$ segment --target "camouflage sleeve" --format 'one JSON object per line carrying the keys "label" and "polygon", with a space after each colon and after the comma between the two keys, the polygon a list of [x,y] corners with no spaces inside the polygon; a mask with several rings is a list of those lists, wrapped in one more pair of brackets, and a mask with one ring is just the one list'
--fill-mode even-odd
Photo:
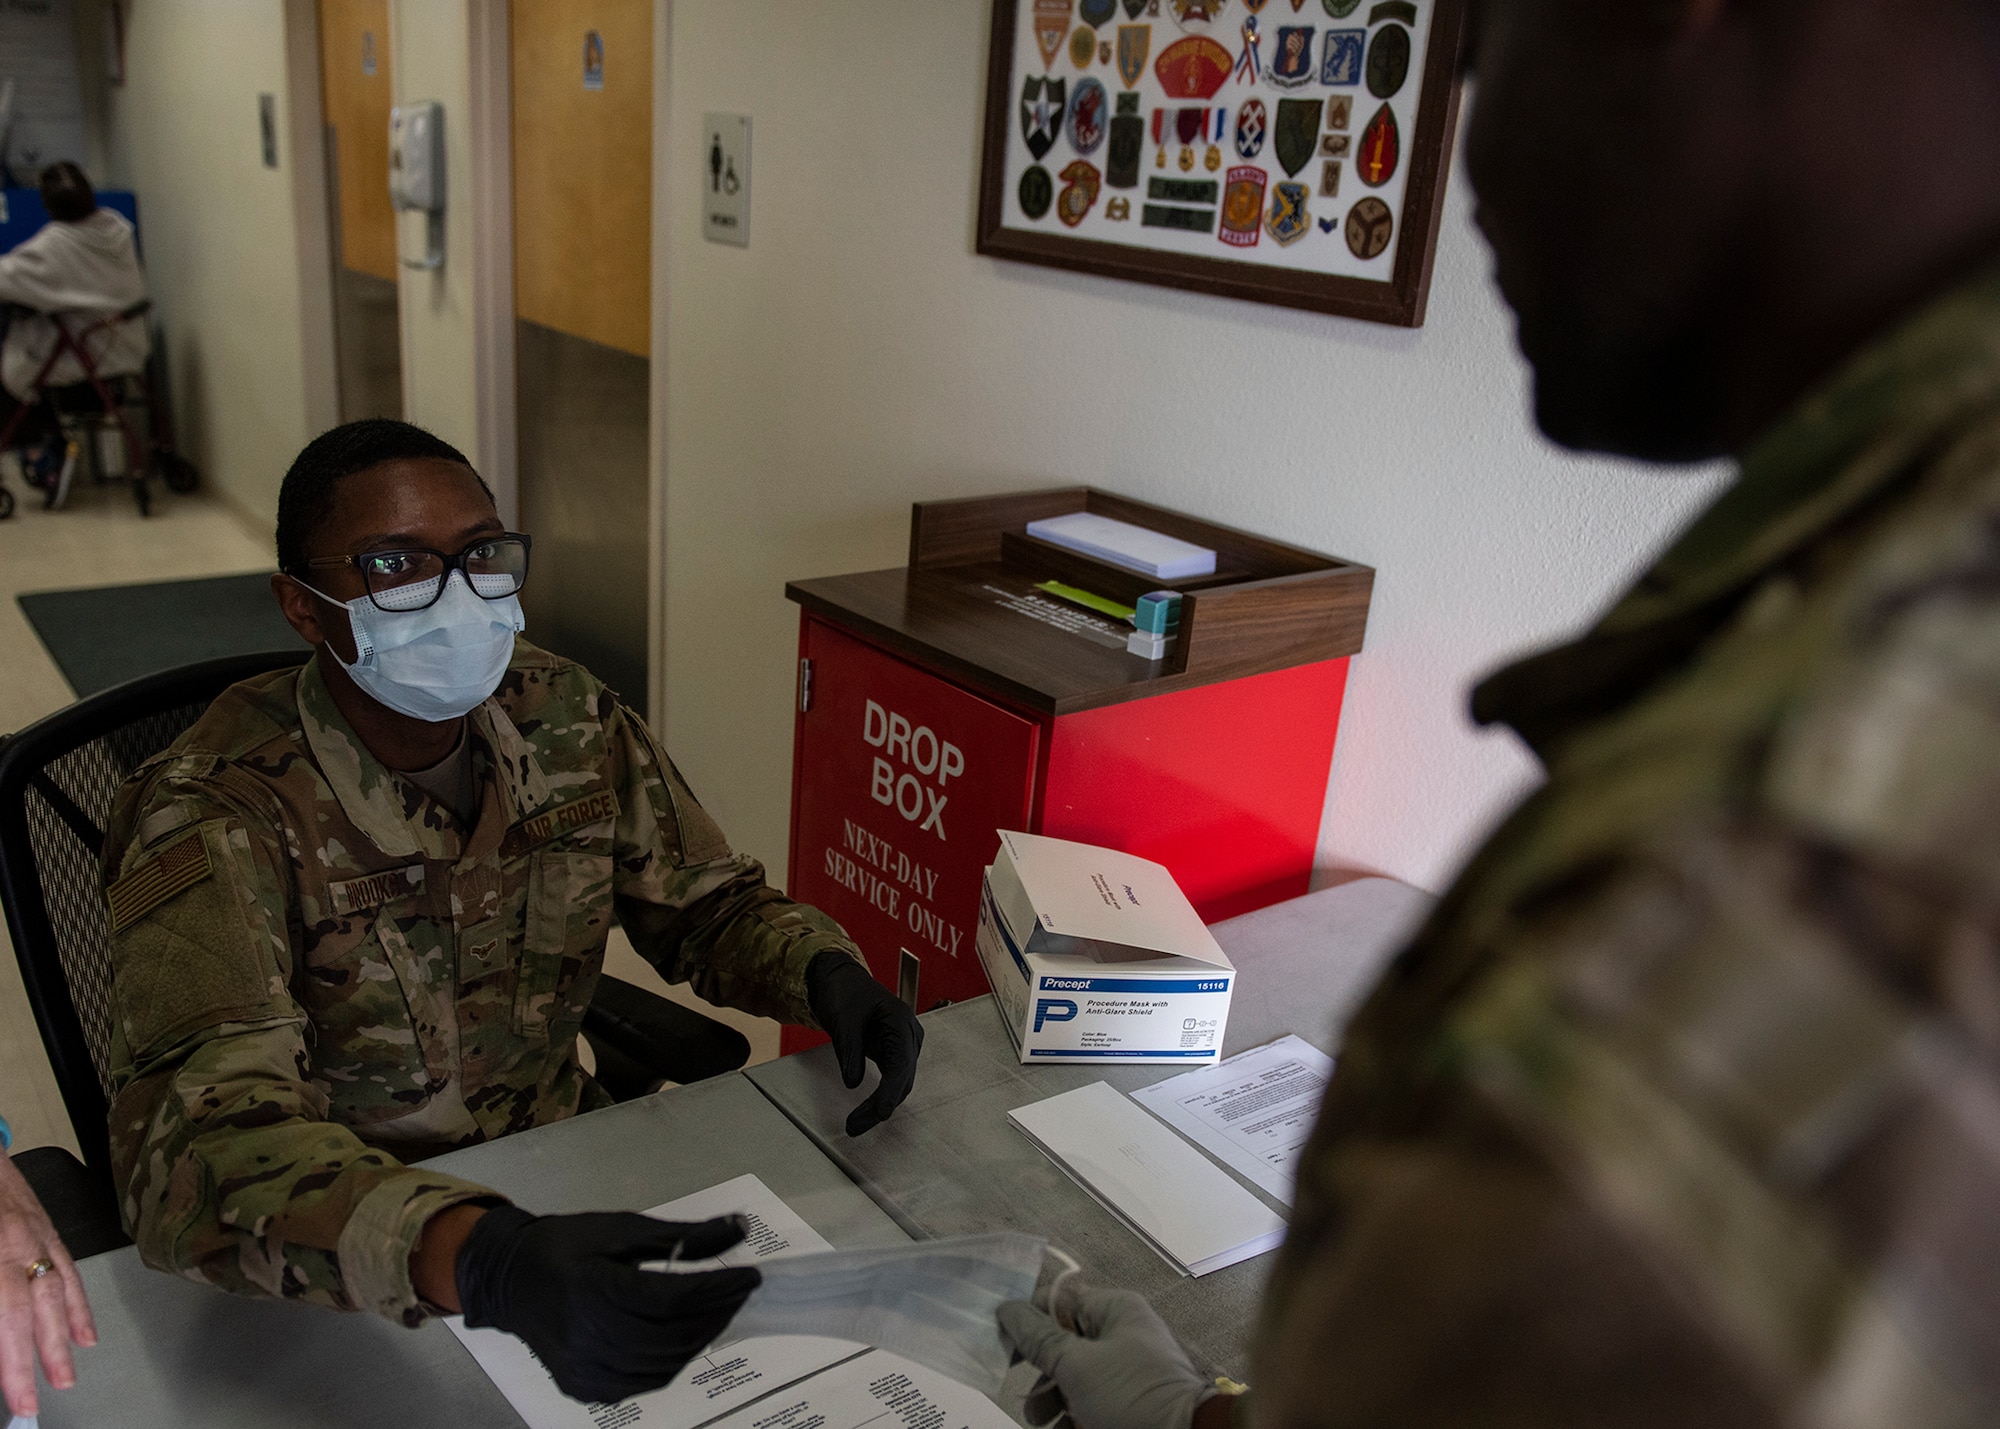
{"label": "camouflage sleeve", "polygon": [[685,981],[707,1001],[815,1028],[806,997],[805,972],[814,956],[833,948],[865,961],[838,924],[817,909],[790,900],[767,885],[761,863],[731,851],[725,835],[698,802],[640,720],[620,704],[605,719],[605,739],[619,799],[614,882],[615,912],[637,951],[671,982]]}
{"label": "camouflage sleeve", "polygon": [[1352,1028],[1299,1178],[1299,1200],[1266,1306],[1257,1370],[1260,1423],[1288,1426],[1381,1423],[1773,1424],[1812,1417],[1808,1407],[1843,1404],[1859,1424],[1989,1423],[2000,1408],[2000,1234],[1991,1211],[2000,1201],[2000,953],[2000,582],[1959,579],[1871,609],[1867,630],[1785,713],[1741,802],[1674,825],[1485,922],[1471,959],[1426,935],[1391,973]]}
{"label": "camouflage sleeve", "polygon": [[288,990],[293,970],[284,859],[274,830],[212,791],[162,779],[146,794],[130,789],[113,824],[107,893],[114,973],[112,1157],[123,1217],[147,1264],[236,1292],[379,1313],[412,1326],[427,1316],[408,1278],[410,1255],[427,1219],[456,1202],[505,1199],[448,1175],[408,1168],[326,1119],[327,1100],[313,1082],[306,1018]]}

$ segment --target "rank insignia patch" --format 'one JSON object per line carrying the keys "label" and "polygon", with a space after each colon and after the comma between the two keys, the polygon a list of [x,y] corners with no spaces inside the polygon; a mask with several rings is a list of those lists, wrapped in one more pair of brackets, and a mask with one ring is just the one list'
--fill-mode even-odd
{"label": "rank insignia patch", "polygon": [[1086,27],[1079,27],[1073,32],[1070,42],[1070,57],[1074,66],[1080,69],[1088,69],[1092,64],[1096,50],[1096,33]]}
{"label": "rank insignia patch", "polygon": [[1033,18],[1032,23],[1038,47],[1043,57],[1045,67],[1053,65],[1070,27],[1071,22],[1072,0],[1034,0]]}
{"label": "rank insignia patch", "polygon": [[1252,167],[1237,167],[1229,169],[1223,198],[1221,226],[1218,236],[1223,243],[1237,247],[1255,247],[1262,231],[1263,201],[1267,175],[1263,169]]}
{"label": "rank insignia patch", "polygon": [[1387,204],[1378,198],[1371,196],[1357,202],[1347,216],[1345,230],[1348,247],[1357,258],[1371,260],[1380,256],[1389,247],[1394,227],[1393,215]]}
{"label": "rank insignia patch", "polygon": [[1017,192],[1020,207],[1024,215],[1031,220],[1040,220],[1048,213],[1054,198],[1053,182],[1047,170],[1039,165],[1032,165],[1022,173]]}
{"label": "rank insignia patch", "polygon": [[1066,226],[1075,227],[1081,223],[1095,203],[1099,193],[1101,181],[1099,171],[1087,161],[1078,159],[1063,170],[1061,176],[1066,183],[1057,200],[1057,215]]}
{"label": "rank insignia patch", "polygon": [[1121,115],[1140,116],[1142,96],[1137,93],[1127,92],[1119,94],[1116,98],[1116,114]]}
{"label": "rank insignia patch", "polygon": [[1266,225],[1275,240],[1286,246],[1297,241],[1311,231],[1312,221],[1306,210],[1309,192],[1305,184],[1282,181],[1273,186],[1271,206]]}
{"label": "rank insignia patch", "polygon": [[1352,105],[1352,97],[1343,95],[1328,97],[1327,102],[1326,126],[1329,130],[1344,131],[1349,128]]}
{"label": "rank insignia patch", "polygon": [[1343,166],[1341,160],[1327,160],[1323,162],[1319,192],[1320,196],[1329,198],[1338,197]]}
{"label": "rank insignia patch", "polygon": [[1126,25],[1119,27],[1117,41],[1117,67],[1122,82],[1128,89],[1135,88],[1143,78],[1150,53],[1151,25]]}
{"label": "rank insignia patch", "polygon": [[1400,134],[1393,112],[1385,102],[1370,121],[1360,140],[1357,162],[1357,171],[1363,182],[1372,187],[1380,187],[1392,178],[1398,167],[1400,155]]}
{"label": "rank insignia patch", "polygon": [[1054,144],[1064,125],[1067,105],[1067,89],[1065,80],[1031,76],[1024,83],[1020,107],[1023,137],[1031,156],[1038,161],[1043,158]]}
{"label": "rank insignia patch", "polygon": [[1353,86],[1361,83],[1366,43],[1366,30],[1328,30],[1324,38],[1320,82],[1329,86]]}
{"label": "rank insignia patch", "polygon": [[1117,197],[1107,201],[1107,205],[1105,217],[1111,221],[1128,221],[1130,217],[1130,199],[1122,197]]}
{"label": "rank insignia patch", "polygon": [[110,884],[106,892],[110,932],[120,932],[166,902],[210,877],[214,871],[213,860],[201,829],[191,830]]}
{"label": "rank insignia patch", "polygon": [[1078,0],[1078,15],[1082,22],[1093,27],[1100,27],[1113,18],[1117,7],[1116,0]]}
{"label": "rank insignia patch", "polygon": [[1268,119],[1266,107],[1261,100],[1253,98],[1246,101],[1238,112],[1235,134],[1235,144],[1238,155],[1245,160],[1256,159],[1261,153],[1265,143]]}
{"label": "rank insignia patch", "polygon": [[1314,77],[1312,56],[1314,29],[1309,26],[1282,26],[1278,28],[1275,51],[1268,69],[1269,81],[1280,88],[1295,88],[1311,82]]}
{"label": "rank insignia patch", "polygon": [[1102,144],[1107,134],[1111,108],[1108,95],[1101,82],[1094,78],[1085,78],[1078,82],[1068,108],[1067,133],[1071,145],[1079,155],[1092,155]]}
{"label": "rank insignia patch", "polygon": [[1339,227],[1339,220],[1335,218],[1329,218],[1323,217],[1318,220],[1318,225],[1321,232],[1330,235]]}
{"label": "rank insignia patch", "polygon": [[1106,185],[1117,190],[1137,187],[1145,140],[1145,121],[1137,114],[1120,114],[1111,120],[1105,179]]}
{"label": "rank insignia patch", "polygon": [[1399,92],[1408,76],[1412,56],[1411,33],[1400,25],[1390,24],[1375,32],[1369,45],[1366,63],[1367,88],[1376,98],[1387,99]]}
{"label": "rank insignia patch", "polygon": [[1345,18],[1351,15],[1358,7],[1361,0],[1323,0],[1324,8],[1329,16],[1338,19]]}
{"label": "rank insignia patch", "polygon": [[1280,99],[1278,103],[1273,143],[1276,158],[1288,177],[1296,176],[1313,157],[1318,140],[1324,100]]}
{"label": "rank insignia patch", "polygon": [[1215,41],[1204,36],[1186,36],[1167,47],[1155,62],[1154,69],[1169,99],[1207,99],[1213,97],[1231,76],[1234,63],[1228,51]]}

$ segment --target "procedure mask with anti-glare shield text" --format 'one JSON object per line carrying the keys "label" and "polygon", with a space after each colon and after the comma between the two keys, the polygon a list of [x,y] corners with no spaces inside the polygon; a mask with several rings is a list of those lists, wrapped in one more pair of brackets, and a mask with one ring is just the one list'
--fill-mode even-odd
{"label": "procedure mask with anti-glare shield text", "polygon": [[996,1314],[1001,1304],[1033,1295],[1047,1247],[1042,1238],[1011,1232],[915,1243],[905,1246],[789,1257],[757,1262],[763,1280],[728,1327],[730,1340],[771,1335],[811,1335],[866,1343],[882,1348],[993,1396],[999,1392],[1012,1356],[1000,1333]]}
{"label": "procedure mask with anti-glare shield text", "polygon": [[[314,593],[346,610],[357,650],[354,662],[341,660],[342,667],[365,693],[392,710],[426,722],[445,722],[462,716],[488,698],[498,687],[512,657],[515,633],[525,630],[525,617],[516,595],[488,599],[477,593],[462,571],[453,570],[444,577],[445,587],[434,603],[417,610],[384,611],[367,595],[343,603],[315,589]],[[475,576],[471,580],[513,583],[508,576]]]}

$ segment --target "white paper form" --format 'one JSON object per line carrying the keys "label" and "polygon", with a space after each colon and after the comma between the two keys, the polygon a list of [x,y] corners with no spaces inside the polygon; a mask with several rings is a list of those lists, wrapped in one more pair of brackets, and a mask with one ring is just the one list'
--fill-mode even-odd
{"label": "white paper form", "polygon": [[1133,1099],[1194,1143],[1289,1206],[1293,1204],[1298,1163],[1315,1121],[1333,1069],[1333,1060],[1294,1034],[1286,1036],[1208,1067],[1164,1080],[1133,1093]]}
{"label": "white paper form", "polygon": [[[1011,1429],[1011,1421],[978,1392],[888,1353],[847,1341],[805,1336],[763,1337],[713,1344],[666,1387],[618,1403],[585,1405],[565,1396],[523,1341],[494,1329],[467,1329],[457,1316],[445,1320],[531,1429],[739,1429],[754,1423],[775,1429],[810,1423],[817,1429],[854,1429],[872,1421],[874,1429]],[[745,1240],[710,1263],[720,1268],[833,1248],[754,1175],[746,1175],[654,1208],[648,1214],[667,1220],[698,1221],[730,1213],[744,1214],[750,1228]]]}

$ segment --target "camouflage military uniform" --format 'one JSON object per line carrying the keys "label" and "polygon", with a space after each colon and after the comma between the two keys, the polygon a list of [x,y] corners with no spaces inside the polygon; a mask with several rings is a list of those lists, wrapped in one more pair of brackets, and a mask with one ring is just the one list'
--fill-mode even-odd
{"label": "camouflage military uniform", "polygon": [[1483,685],[1475,712],[1513,725],[1543,756],[1549,776],[1475,858],[1353,1024],[1301,1177],[1299,1205],[1267,1306],[1257,1378],[1259,1429],[1307,1426],[1946,1426],[2000,1423],[2000,270],[1946,298],[1850,365],[1747,454],[1740,479],[1593,632]]}
{"label": "camouflage military uniform", "polygon": [[574,1047],[614,915],[643,957],[710,1000],[810,1026],[804,971],[818,952],[852,946],[831,920],[768,889],[759,864],[734,853],[637,718],[581,668],[521,642],[500,691],[469,716],[469,739],[484,803],[469,833],[441,804],[373,759],[337,712],[315,663],[239,684],[122,789],[110,831],[108,884],[117,1007],[111,1135],[125,1218],[149,1264],[226,1287],[421,1320],[406,1263],[423,1223],[448,1204],[492,1196],[483,1188],[401,1162],[567,1117],[608,1100],[578,1064]]}

